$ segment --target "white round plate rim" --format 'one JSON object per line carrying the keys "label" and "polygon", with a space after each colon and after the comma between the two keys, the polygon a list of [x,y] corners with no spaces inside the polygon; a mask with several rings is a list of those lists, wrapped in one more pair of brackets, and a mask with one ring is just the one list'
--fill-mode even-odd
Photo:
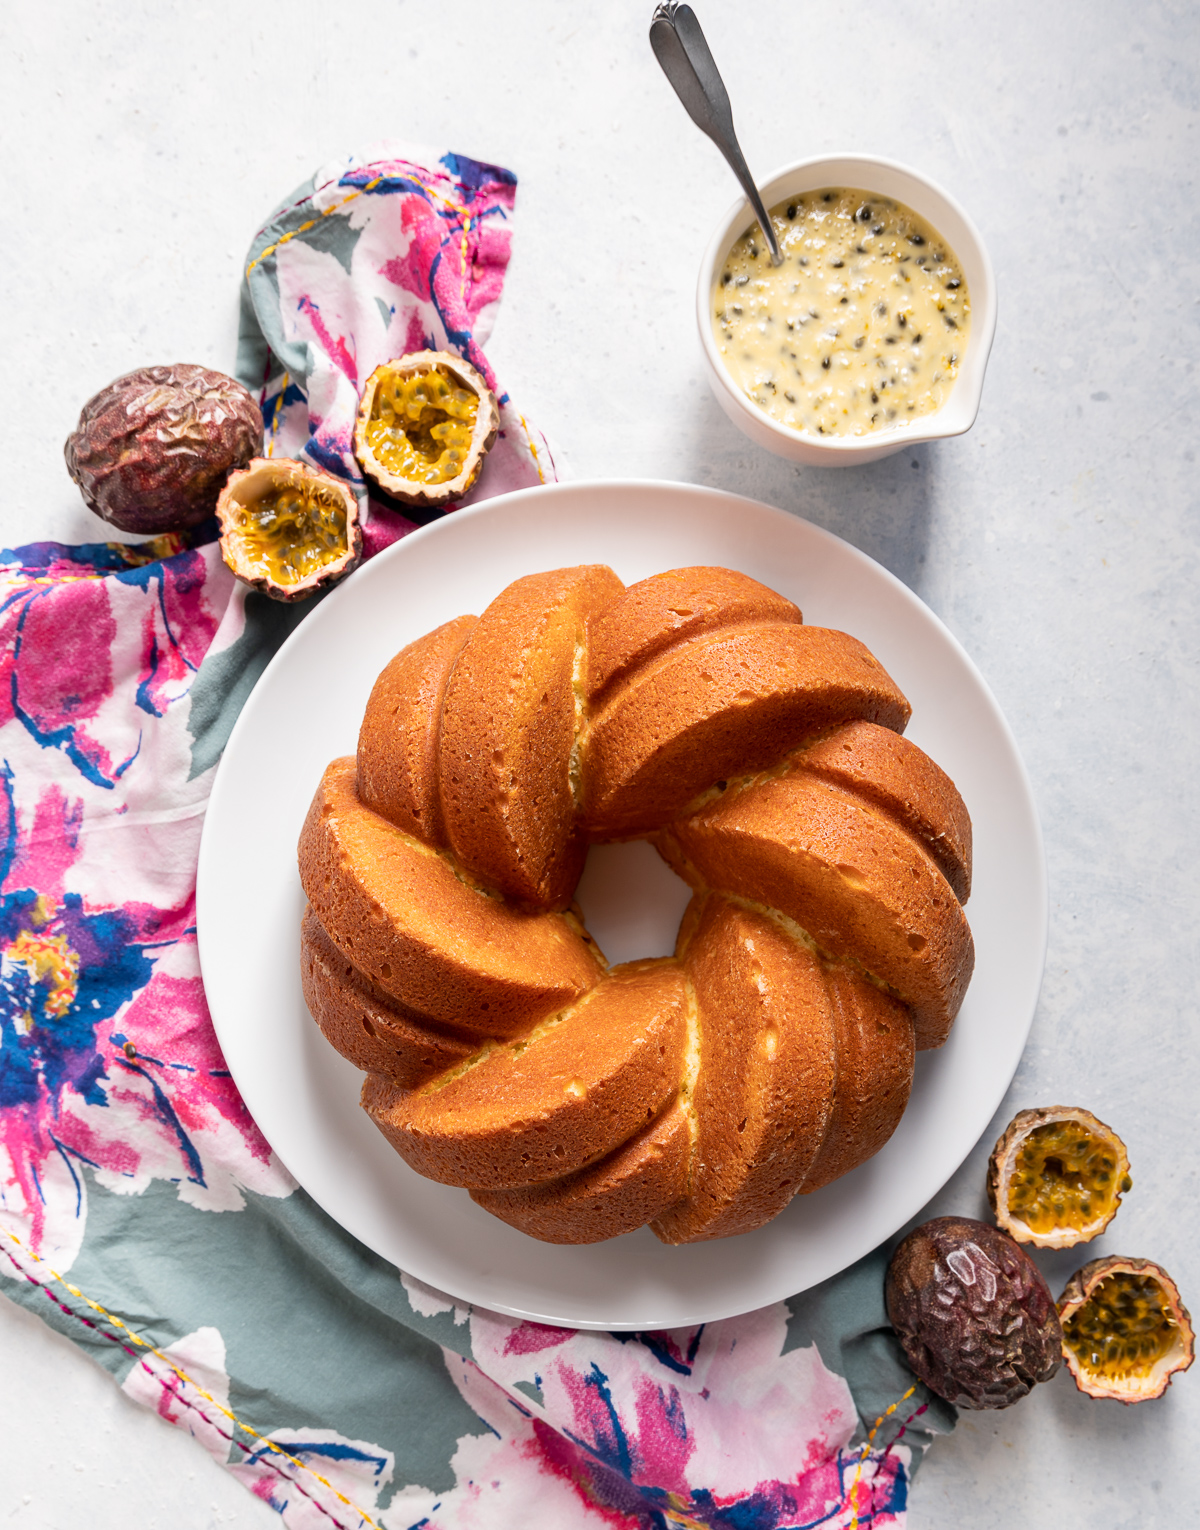
{"label": "white round plate rim", "polygon": [[[556,483],[482,502],[413,533],[368,563],[310,613],[271,660],[236,721],[214,781],[200,851],[196,910],[201,963],[213,1021],[230,1071],[264,1137],[305,1190],[338,1224],[411,1278],[461,1301],[534,1322],[613,1331],[663,1329],[722,1319],[785,1298],[837,1273],[903,1227],[955,1171],[994,1115],[1019,1061],[1035,1008],[1044,963],[1048,910],[1042,841],[1030,786],[1009,727],[985,682],[955,638],[914,593],[865,554],[794,514],[722,491],[654,479]],[[541,1244],[494,1220],[459,1191],[420,1179],[389,1148],[356,1104],[360,1075],[325,1044],[300,999],[298,923],[303,898],[295,868],[295,840],[321,769],[336,754],[353,752],[357,721],[375,675],[394,651],[442,621],[482,605],[520,574],[584,562],[608,562],[627,583],[663,568],[705,563],[737,567],[792,596],[815,624],[843,625],[870,646],[914,702],[910,732],[958,781],[976,824],[976,882],[969,909],[978,955],[976,974],[951,1039],[940,1052],[920,1056],[912,1103],[894,1137],[872,1161],[749,1235],[679,1248],[660,1245],[648,1229],[602,1244],[574,1247]]]}

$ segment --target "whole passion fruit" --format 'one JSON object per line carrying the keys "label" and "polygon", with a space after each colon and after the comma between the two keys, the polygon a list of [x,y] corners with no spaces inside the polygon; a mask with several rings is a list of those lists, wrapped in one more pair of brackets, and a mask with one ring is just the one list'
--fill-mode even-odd
{"label": "whole passion fruit", "polygon": [[1086,1110],[1077,1107],[1053,1106],[1023,1111],[1016,1116],[997,1143],[989,1161],[987,1184],[988,1199],[998,1224],[1020,1242],[1048,1248],[1064,1248],[1093,1239],[1105,1230],[1119,1208],[1122,1194],[1132,1188],[1126,1146],[1112,1130]]}
{"label": "whole passion fruit", "polygon": [[90,509],[120,530],[145,534],[189,529],[212,515],[229,470],[246,465],[263,447],[263,420],[257,403],[240,383],[224,374],[193,364],[145,367],[118,378],[85,403],[77,426],[64,445],[67,467]]}
{"label": "whole passion fruit", "polygon": [[1062,1334],[1053,1298],[1033,1261],[1009,1235],[985,1223],[961,1217],[942,1217],[926,1223],[911,1232],[894,1253],[886,1275],[885,1298],[889,1320],[897,1332],[912,1370],[931,1390],[957,1406],[972,1409],[1006,1408],[1056,1372],[1061,1358]]}
{"label": "whole passion fruit", "polygon": [[1130,1405],[1163,1395],[1174,1373],[1191,1367],[1194,1357],[1194,1334],[1189,1315],[1170,1276],[1158,1265],[1148,1260],[1114,1256],[1091,1261],[1070,1278],[1057,1304],[1063,1332],[1063,1355],[1079,1389],[1093,1398],[1111,1398]]}
{"label": "whole passion fruit", "polygon": [[255,458],[245,469],[232,473],[217,503],[223,559],[238,578],[278,601],[302,600],[343,578],[362,560],[363,543],[356,497],[342,480],[295,460]]}
{"label": "whole passion fruit", "polygon": [[452,353],[424,351],[384,363],[370,375],[359,403],[354,434],[354,452],[366,478],[382,493],[406,505],[443,508],[457,501],[473,486],[499,430],[499,413],[495,398],[478,370]]}

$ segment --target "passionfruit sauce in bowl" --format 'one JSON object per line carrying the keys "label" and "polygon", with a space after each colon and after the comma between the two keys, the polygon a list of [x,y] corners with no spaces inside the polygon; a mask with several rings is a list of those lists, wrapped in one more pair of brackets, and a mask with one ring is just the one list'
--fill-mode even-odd
{"label": "passionfruit sauce in bowl", "polygon": [[784,426],[818,436],[858,436],[912,422],[941,408],[954,385],[970,334],[971,296],[956,254],[931,223],[904,203],[860,189],[827,186],[779,200],[768,212],[784,261],[775,267],[756,223],[730,249],[713,291],[713,337],[729,376],[755,406]]}

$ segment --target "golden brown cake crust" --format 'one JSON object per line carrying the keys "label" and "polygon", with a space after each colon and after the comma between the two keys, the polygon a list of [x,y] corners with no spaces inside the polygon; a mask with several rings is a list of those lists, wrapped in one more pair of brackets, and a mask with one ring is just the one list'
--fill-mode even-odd
{"label": "golden brown cake crust", "polygon": [[541,908],[565,907],[581,872],[586,845],[577,828],[570,764],[578,726],[576,688],[585,654],[588,618],[618,597],[623,587],[609,569],[601,566],[532,575],[509,586],[488,609],[462,649],[447,686],[441,721],[439,782],[448,843],[464,867],[512,899]]}
{"label": "golden brown cake crust", "polygon": [[382,670],[371,693],[360,731],[357,755],[357,790],[363,803],[428,845],[439,846],[446,842],[438,786],[438,730],[448,678],[477,620],[469,615],[456,618],[405,648]]}
{"label": "golden brown cake crust", "polygon": [[328,767],[301,834],[300,878],[314,912],[337,948],[394,999],[431,1019],[484,1036],[520,1034],[547,1015],[574,1001],[598,982],[603,972],[594,954],[563,916],[532,917],[462,882],[446,858],[411,838],[363,805],[355,794],[355,760],[342,758]]}
{"label": "golden brown cake crust", "polygon": [[835,1024],[838,1077],[834,1108],[821,1149],[799,1192],[807,1194],[846,1174],[874,1155],[890,1138],[906,1108],[912,1084],[915,1055],[915,1037],[912,1017],[902,1004],[864,978],[841,966],[826,967],[826,982]]}
{"label": "golden brown cake crust", "polygon": [[962,1000],[973,965],[973,945],[964,913],[943,875],[921,844],[868,804],[802,771],[793,771],[726,794],[711,807],[673,825],[670,832],[689,868],[689,881],[731,892],[781,912],[805,930],[823,956],[865,969],[911,1007],[919,1047],[938,1046],[944,1041]]}
{"label": "golden brown cake crust", "polygon": [[617,683],[666,652],[707,632],[761,622],[801,624],[803,615],[791,601],[745,575],[725,568],[692,567],[674,570],[632,586],[593,619],[589,627],[588,693],[593,712],[603,709]]}
{"label": "golden brown cake crust", "polygon": [[622,682],[587,730],[583,790],[584,822],[594,838],[649,832],[670,822],[716,781],[752,774],[771,766],[813,736],[851,719],[866,719],[897,730],[907,723],[909,711],[905,698],[873,656],[853,637],[825,629],[767,622],[704,634],[655,660]]}
{"label": "golden brown cake crust", "polygon": [[472,1199],[489,1212],[529,1235],[548,1242],[578,1244],[595,1242],[629,1233],[651,1222],[679,1200],[685,1191],[691,1154],[691,1137],[688,1112],[677,1098],[657,1119],[599,1163],[547,1184],[499,1191],[471,1190]]}
{"label": "golden brown cake crust", "polygon": [[330,1044],[363,1072],[383,1072],[403,1087],[412,1088],[467,1060],[478,1049],[478,1038],[441,1027],[397,1002],[347,960],[329,938],[310,906],[304,914],[301,932],[302,991],[308,1008]]}
{"label": "golden brown cake crust", "polygon": [[674,963],[659,961],[622,967],[527,1041],[489,1048],[471,1067],[408,1093],[373,1077],[365,1087],[363,1106],[413,1168],[433,1179],[480,1189],[503,1189],[536,1184],[574,1172],[610,1153],[654,1118],[678,1090],[687,1039],[685,981]]}
{"label": "golden brown cake crust", "polygon": [[[850,635],[806,626],[792,602],[733,570],[681,568],[625,588],[608,568],[587,566],[528,576],[505,589],[479,618],[461,617],[405,648],[379,676],[364,717],[357,758],[329,766],[300,835],[300,876],[311,905],[302,929],[303,992],[329,1042],[367,1074],[361,1103],[387,1140],[422,1175],[469,1190],[478,1204],[532,1237],[573,1244],[621,1235],[647,1224],[666,1242],[690,1242],[747,1232],[875,1154],[896,1128],[911,1089],[915,1047],[941,1045],[963,999],[974,957],[963,909],[971,878],[970,819],[949,777],[901,735],[908,702],[877,659]],[[646,836],[694,890],[673,957],[608,968],[570,903],[588,841]]]}
{"label": "golden brown cake crust", "polygon": [[972,869],[972,833],[970,817],[952,781],[928,755],[900,734],[867,721],[849,723],[796,755],[796,766],[860,796],[893,818],[901,828],[917,837],[943,873],[961,904],[969,901]]}
{"label": "golden brown cake crust", "polygon": [[770,918],[716,895],[707,897],[683,958],[698,1001],[701,1058],[694,1098],[698,1137],[687,1196],[655,1224],[655,1232],[668,1243],[727,1236],[757,1227],[783,1209],[802,1184],[822,1144],[833,1111],[837,1077],[834,1030],[822,967],[810,948]]}

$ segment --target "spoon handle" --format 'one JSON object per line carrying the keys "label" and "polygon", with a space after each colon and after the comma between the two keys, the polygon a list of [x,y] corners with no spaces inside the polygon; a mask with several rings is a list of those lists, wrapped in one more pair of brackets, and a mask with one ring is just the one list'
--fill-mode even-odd
{"label": "spoon handle", "polygon": [[750,201],[770,250],[773,264],[782,264],[778,241],[737,140],[728,94],[692,7],[677,0],[665,0],[655,9],[650,28],[650,43],[660,65],[693,121],[720,149]]}

